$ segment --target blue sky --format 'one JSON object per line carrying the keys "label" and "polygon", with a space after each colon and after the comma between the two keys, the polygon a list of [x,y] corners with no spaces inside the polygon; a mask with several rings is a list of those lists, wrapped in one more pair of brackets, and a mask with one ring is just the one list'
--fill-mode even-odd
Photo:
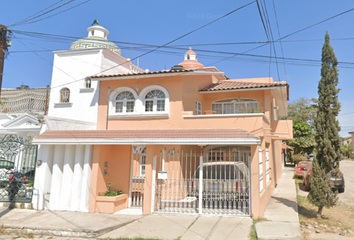
{"label": "blue sky", "polygon": [[[110,31],[109,40],[116,41],[124,57],[133,59],[154,48],[145,45],[162,45],[210,22],[237,8],[253,1],[250,0],[191,0],[170,1],[164,0],[131,0],[127,1],[115,0],[55,0],[51,1],[41,0],[29,1],[21,0],[2,1],[3,11],[0,18],[0,24],[6,25],[13,33],[12,45],[5,63],[3,82],[3,88],[13,88],[23,84],[33,87],[43,87],[50,84],[53,59],[52,51],[69,49],[72,42],[87,35],[87,29],[95,19]],[[294,60],[270,60],[269,56],[276,56],[269,43],[260,48],[267,39],[256,3],[253,3],[177,41],[170,44],[171,48],[163,48],[139,58],[139,66],[150,71],[168,69],[182,61],[184,52],[191,46],[198,53],[198,60],[206,66],[215,66],[231,78],[272,77],[276,80],[286,80],[290,86],[290,102],[301,97],[316,98],[318,82],[320,78],[320,67],[321,51],[326,31],[330,34],[332,45],[339,62],[340,100],[342,104],[342,110],[339,118],[342,129],[340,136],[349,135],[348,131],[354,131],[354,93],[353,89],[354,65],[354,31],[353,27],[354,11],[350,11],[330,20],[285,38],[274,45],[277,57],[294,58]],[[348,10],[354,8],[353,0],[329,1],[318,0],[306,1],[266,0],[266,7],[272,34],[275,40]],[[31,23],[12,25],[58,2],[54,7],[67,3],[66,5],[36,19]],[[50,37],[27,32],[61,35],[66,37]],[[233,54],[245,52],[253,56],[244,56],[238,55],[230,58]]]}

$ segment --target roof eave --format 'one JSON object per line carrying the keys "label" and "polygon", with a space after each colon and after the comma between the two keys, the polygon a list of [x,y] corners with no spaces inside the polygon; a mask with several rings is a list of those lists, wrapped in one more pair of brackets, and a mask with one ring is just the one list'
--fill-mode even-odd
{"label": "roof eave", "polygon": [[202,94],[209,93],[217,93],[232,92],[247,91],[251,91],[266,90],[270,90],[282,88],[287,88],[286,84],[281,86],[264,87],[250,88],[246,88],[232,89],[218,90],[204,91],[200,91],[198,92]]}
{"label": "roof eave", "polygon": [[156,73],[136,74],[119,76],[120,75],[114,76],[101,76],[103,77],[97,76],[93,76],[91,77],[93,81],[102,81],[117,80],[136,79],[148,78],[157,77],[169,77],[173,76],[190,75],[222,75],[225,73],[223,72],[217,72],[199,71],[183,71],[179,72]]}
{"label": "roof eave", "polygon": [[115,145],[138,145],[142,144],[157,145],[211,145],[260,145],[260,138],[230,138],[206,139],[208,138],[200,139],[168,139],[164,138],[156,139],[152,138],[136,139],[130,139],[122,138],[124,139],[108,138],[69,138],[65,138],[61,139],[34,139],[32,143],[40,145],[52,145],[56,144],[61,145]]}

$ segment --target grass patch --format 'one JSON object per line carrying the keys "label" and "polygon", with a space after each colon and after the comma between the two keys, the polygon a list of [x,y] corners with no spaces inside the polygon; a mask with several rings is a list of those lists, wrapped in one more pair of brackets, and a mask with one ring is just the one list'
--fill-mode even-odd
{"label": "grass patch", "polygon": [[[323,219],[317,219],[316,215],[318,208],[310,203],[307,197],[303,196],[297,195],[298,211],[300,224],[303,230],[307,229],[307,226],[311,225],[312,229],[316,226],[321,232],[330,233],[334,233],[339,234],[339,232],[345,232],[347,235],[349,231],[354,231],[354,221],[351,220],[354,219],[354,208],[342,202],[338,202],[335,206],[329,209],[324,207],[323,212]],[[303,239],[307,239],[308,235],[307,231],[303,232]]]}
{"label": "grass patch", "polygon": [[262,218],[260,218],[256,220],[253,220],[253,223],[252,223],[249,235],[249,239],[252,240],[256,240],[258,239],[257,236],[255,224],[263,221],[267,221],[269,220]]}

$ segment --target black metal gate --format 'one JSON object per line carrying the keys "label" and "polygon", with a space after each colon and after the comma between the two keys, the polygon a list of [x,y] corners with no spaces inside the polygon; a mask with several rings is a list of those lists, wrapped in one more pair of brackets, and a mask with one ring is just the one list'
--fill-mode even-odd
{"label": "black metal gate", "polygon": [[11,135],[5,135],[0,141],[0,202],[23,203],[29,203],[32,201],[35,172],[37,153],[37,146],[31,144],[32,140],[31,138],[25,139],[13,134]]}

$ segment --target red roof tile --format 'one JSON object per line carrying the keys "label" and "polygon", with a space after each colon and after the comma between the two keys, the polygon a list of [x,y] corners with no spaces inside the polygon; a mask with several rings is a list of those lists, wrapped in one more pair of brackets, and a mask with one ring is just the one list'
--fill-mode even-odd
{"label": "red roof tile", "polygon": [[284,82],[274,82],[270,83],[256,82],[246,82],[228,81],[220,81],[219,83],[215,83],[208,86],[200,90],[200,92],[210,92],[214,91],[233,90],[240,89],[259,88],[264,88],[282,86],[288,86],[288,84]]}
{"label": "red roof tile", "polygon": [[176,73],[181,72],[181,73],[186,72],[192,72],[195,70],[189,69],[184,69],[180,70],[167,70],[146,72],[132,73],[119,74],[105,75],[91,76],[91,78],[97,78],[114,77],[133,76],[145,75],[160,74]]}
{"label": "red roof tile", "polygon": [[153,139],[205,139],[237,138],[260,139],[255,135],[242,129],[178,129],[174,130],[166,129],[161,130],[49,130],[40,135],[35,138],[36,140],[49,139],[93,139],[95,138],[106,139]]}

